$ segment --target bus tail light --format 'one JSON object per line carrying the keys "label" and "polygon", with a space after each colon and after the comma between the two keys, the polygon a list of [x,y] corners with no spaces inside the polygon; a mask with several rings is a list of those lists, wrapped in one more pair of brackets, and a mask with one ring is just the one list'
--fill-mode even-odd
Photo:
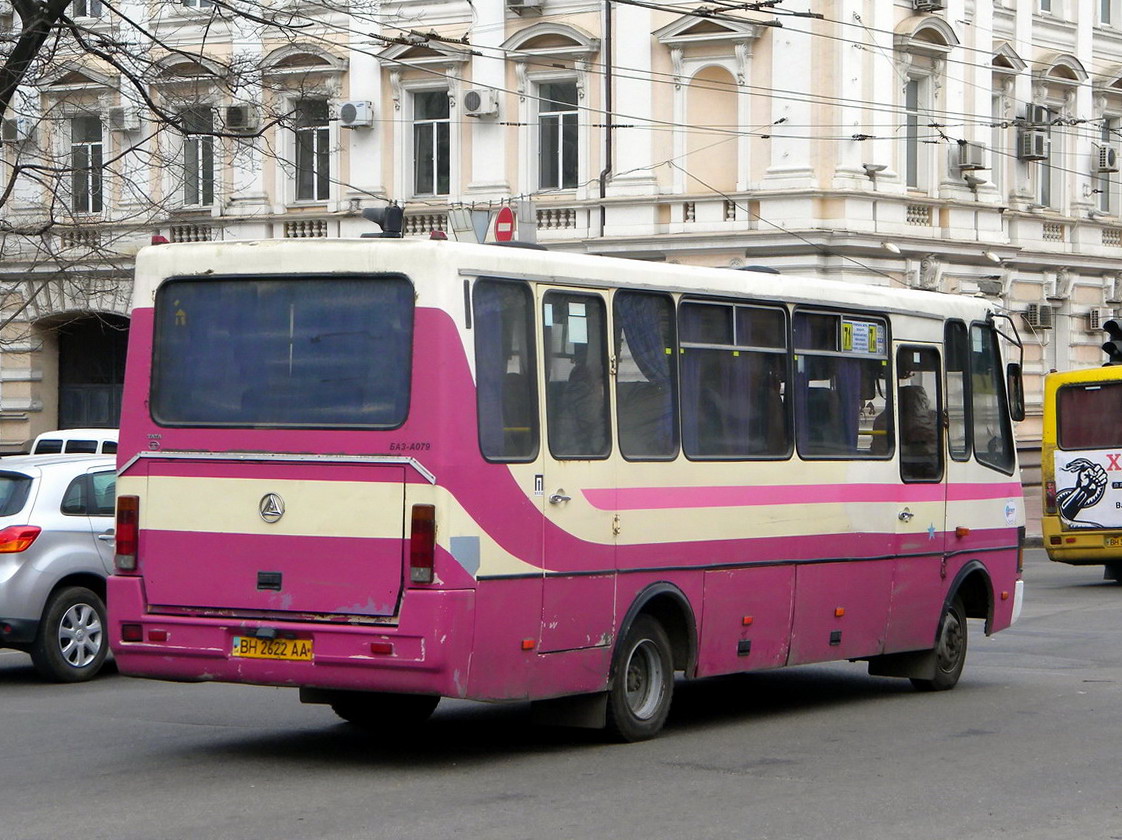
{"label": "bus tail light", "polygon": [[414,505],[412,509],[409,551],[409,566],[410,582],[416,584],[431,584],[434,578],[435,538],[435,505]]}
{"label": "bus tail light", "polygon": [[115,567],[117,572],[135,572],[137,568],[137,552],[139,525],[139,497],[134,495],[123,495],[118,497],[115,534]]}
{"label": "bus tail light", "polygon": [[35,540],[41,532],[41,528],[37,526],[24,525],[4,527],[0,532],[0,553],[18,553],[27,549]]}
{"label": "bus tail light", "polygon": [[1056,485],[1054,480],[1045,481],[1044,488],[1045,512],[1054,516],[1057,512]]}

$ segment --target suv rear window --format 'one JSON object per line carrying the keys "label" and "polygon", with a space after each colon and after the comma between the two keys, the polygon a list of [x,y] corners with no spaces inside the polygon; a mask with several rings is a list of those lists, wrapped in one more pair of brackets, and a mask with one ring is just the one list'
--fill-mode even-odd
{"label": "suv rear window", "polygon": [[404,423],[409,403],[414,296],[411,284],[399,275],[262,277],[249,276],[169,280],[157,291],[151,410],[154,420],[162,425],[227,427],[394,428]]}
{"label": "suv rear window", "polygon": [[22,510],[27,500],[32,483],[32,477],[20,473],[0,472],[0,516],[9,516],[14,515]]}

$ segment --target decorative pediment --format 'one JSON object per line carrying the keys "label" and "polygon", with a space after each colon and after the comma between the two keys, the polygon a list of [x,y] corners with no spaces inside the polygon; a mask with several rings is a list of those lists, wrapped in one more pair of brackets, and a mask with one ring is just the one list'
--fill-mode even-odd
{"label": "decorative pediment", "polygon": [[1075,56],[1065,53],[1050,53],[1042,56],[1041,60],[1037,61],[1033,70],[1033,75],[1038,81],[1070,86],[1075,86],[1088,81],[1089,75],[1082,64]]}
{"label": "decorative pediment", "polygon": [[1098,81],[1094,83],[1094,88],[1097,93],[1118,95],[1122,93],[1122,66],[1115,66]]}
{"label": "decorative pediment", "polygon": [[269,75],[296,75],[314,73],[341,74],[347,70],[348,60],[316,45],[304,43],[295,43],[279,48],[268,54],[262,62],[263,71]]}
{"label": "decorative pediment", "polygon": [[156,83],[162,83],[220,79],[228,76],[228,68],[218,62],[202,57],[187,58],[180,55],[172,55],[155,63]]}
{"label": "decorative pediment", "polygon": [[117,76],[107,74],[92,68],[68,63],[56,69],[54,73],[45,76],[42,83],[42,89],[50,91],[71,91],[116,88],[117,84]]}
{"label": "decorative pediment", "polygon": [[510,37],[502,44],[501,49],[516,53],[513,58],[517,60],[519,53],[525,56],[547,56],[572,59],[587,59],[600,51],[600,41],[585,31],[575,26],[550,22],[541,22],[520,30]]}
{"label": "decorative pediment", "polygon": [[1017,53],[1010,44],[1006,42],[999,45],[992,55],[991,64],[995,71],[1011,74],[1016,74],[1026,71],[1028,64]]}
{"label": "decorative pediment", "polygon": [[470,60],[471,54],[469,50],[438,41],[427,41],[416,44],[397,44],[378,53],[378,58],[387,64],[434,68],[447,68],[454,65],[466,63]]}
{"label": "decorative pediment", "polygon": [[683,48],[698,44],[736,44],[755,40],[759,38],[765,26],[747,21],[718,20],[701,18],[690,15],[678,19],[654,32],[654,37],[665,46]]}
{"label": "decorative pediment", "polygon": [[894,48],[899,51],[934,57],[946,56],[952,49],[959,46],[960,42],[953,28],[946,20],[934,15],[915,15],[902,20],[894,29]]}

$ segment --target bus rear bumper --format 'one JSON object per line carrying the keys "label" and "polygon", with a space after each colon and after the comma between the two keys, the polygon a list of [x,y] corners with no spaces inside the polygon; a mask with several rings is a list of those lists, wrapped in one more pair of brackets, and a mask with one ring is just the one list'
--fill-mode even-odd
{"label": "bus rear bumper", "polygon": [[[161,614],[149,611],[144,599],[142,578],[112,576],[109,582],[111,648],[122,675],[191,682],[212,681],[281,686],[311,686],[320,688],[465,696],[472,639],[473,590],[410,590],[406,595],[397,625],[348,624]],[[303,661],[248,657],[234,652],[237,637],[309,640],[311,658]],[[124,641],[126,626],[130,637],[141,641]]]}

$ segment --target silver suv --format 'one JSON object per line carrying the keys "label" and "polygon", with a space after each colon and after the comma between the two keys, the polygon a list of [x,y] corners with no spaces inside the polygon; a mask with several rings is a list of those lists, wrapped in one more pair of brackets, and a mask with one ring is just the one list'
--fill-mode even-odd
{"label": "silver suv", "polygon": [[28,651],[39,674],[54,681],[75,682],[90,679],[100,670],[107,654],[105,581],[112,568],[115,501],[115,458],[101,455],[41,455],[0,459],[0,646]]}

